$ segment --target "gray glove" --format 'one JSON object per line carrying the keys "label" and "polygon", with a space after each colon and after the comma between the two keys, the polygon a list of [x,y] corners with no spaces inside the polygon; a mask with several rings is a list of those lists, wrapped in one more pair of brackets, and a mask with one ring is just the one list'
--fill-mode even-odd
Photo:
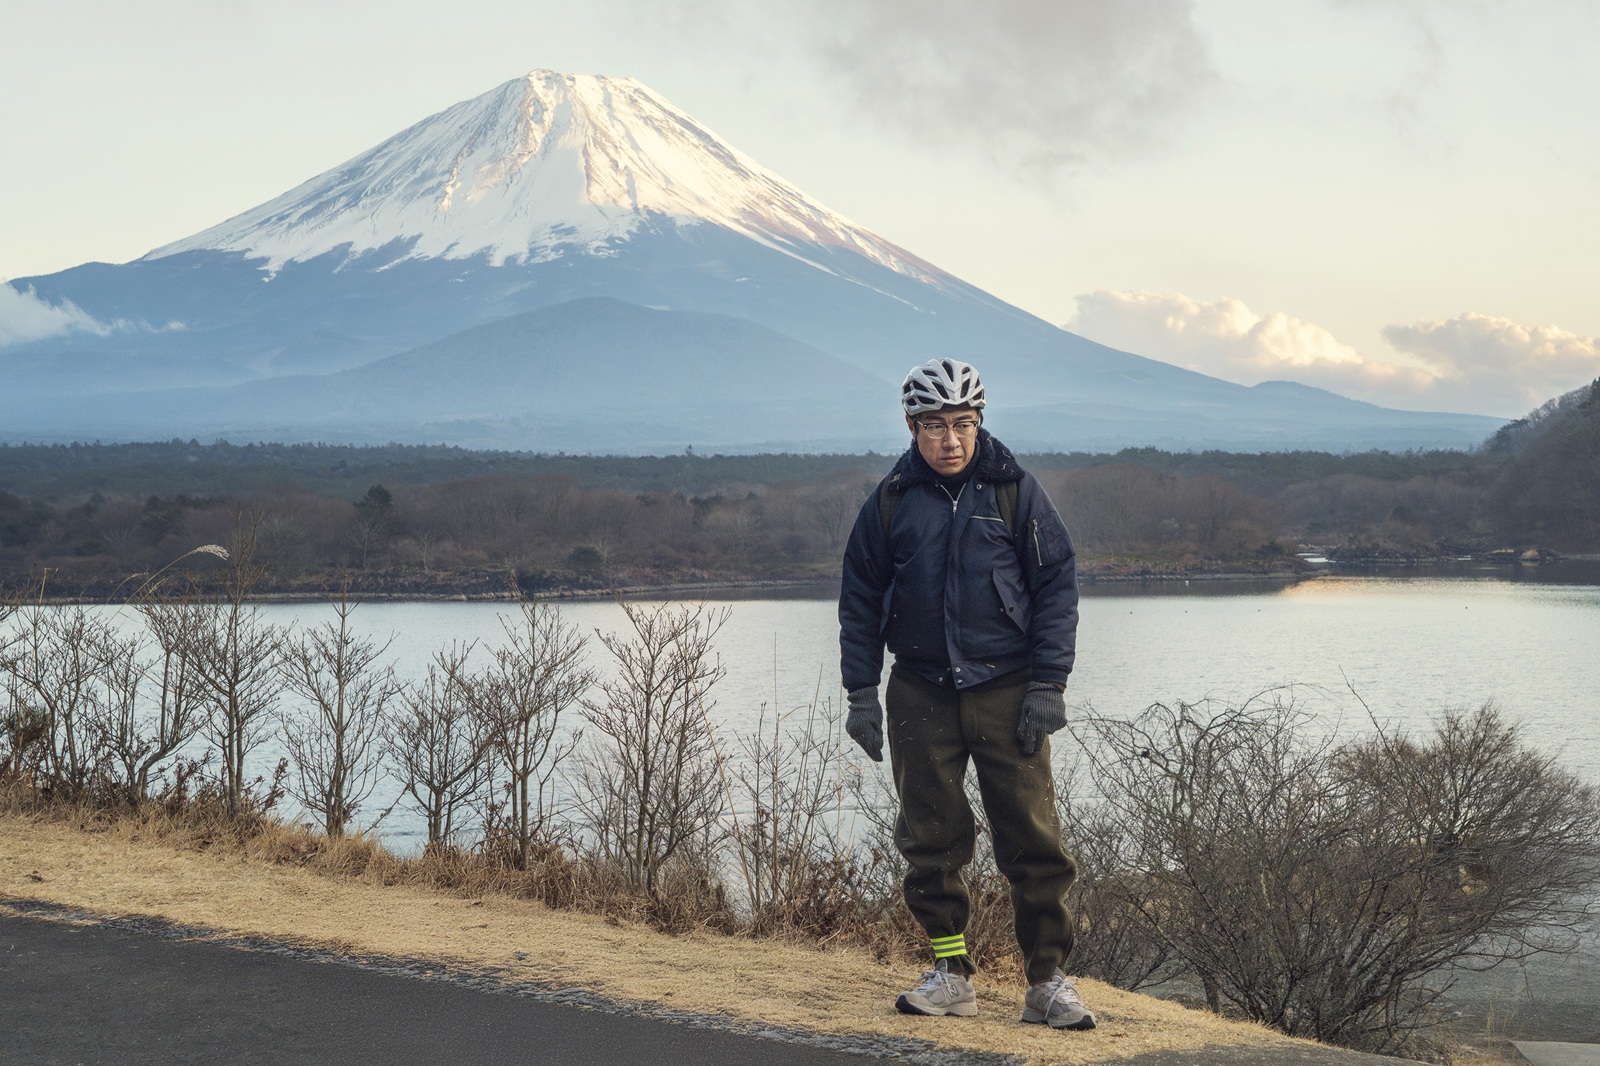
{"label": "gray glove", "polygon": [[1063,691],[1052,682],[1031,682],[1022,703],[1017,735],[1021,745],[1022,754],[1026,757],[1034,756],[1041,750],[1046,736],[1060,730],[1066,724],[1066,711]]}
{"label": "gray glove", "polygon": [[883,742],[882,724],[883,714],[877,690],[875,686],[862,688],[848,692],[849,712],[846,721],[846,730],[849,735],[873,761],[881,763]]}

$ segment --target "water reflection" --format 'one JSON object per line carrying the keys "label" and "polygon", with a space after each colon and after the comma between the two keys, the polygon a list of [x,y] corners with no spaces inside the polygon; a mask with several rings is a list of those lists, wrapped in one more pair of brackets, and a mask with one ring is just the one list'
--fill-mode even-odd
{"label": "water reflection", "polygon": [[1328,564],[1327,572],[1342,576],[1373,576],[1389,578],[1455,578],[1500,581],[1514,583],[1560,585],[1600,585],[1600,558],[1565,558],[1544,564],[1496,563],[1481,560],[1455,560],[1417,565]]}
{"label": "water reflection", "polygon": [[1081,586],[1084,597],[1127,597],[1172,596],[1207,597],[1252,596],[1282,592],[1329,578],[1377,578],[1402,581],[1422,581],[1442,579],[1562,586],[1600,586],[1600,558],[1570,558],[1543,564],[1495,563],[1479,560],[1457,560],[1420,564],[1375,564],[1323,563],[1303,574],[1268,577],[1222,575],[1172,579],[1100,579],[1084,577]]}

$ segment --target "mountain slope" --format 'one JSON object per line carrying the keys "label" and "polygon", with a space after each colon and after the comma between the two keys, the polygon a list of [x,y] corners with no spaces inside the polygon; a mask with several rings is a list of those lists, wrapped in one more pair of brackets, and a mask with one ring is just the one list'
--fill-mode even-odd
{"label": "mountain slope", "polygon": [[[765,445],[807,447],[852,434],[861,448],[880,435],[886,411],[877,396],[893,386],[801,343],[732,316],[648,309],[608,298],[590,298],[514,315],[367,365],[329,375],[288,376],[221,389],[148,393],[142,402],[177,410],[201,409],[207,430],[222,435],[263,427],[261,411],[277,412],[264,435],[297,440],[315,429],[328,439],[451,440],[482,444],[509,439],[518,447],[539,450],[678,451],[687,445],[721,447],[737,442],[751,423],[766,427]],[[326,427],[362,427],[356,433]]]}
{"label": "mountain slope", "polygon": [[[478,327],[563,306],[569,350],[589,353],[579,370],[648,381],[662,358],[644,325],[621,304],[678,313],[679,359],[696,349],[716,356],[689,362],[717,416],[633,435],[604,420],[583,374],[561,376],[567,447],[618,450],[692,437],[730,448],[891,446],[899,440],[894,387],[908,366],[944,354],[978,363],[998,406],[1016,413],[1012,443],[1035,448],[1173,447],[1469,447],[1500,423],[1496,419],[1388,411],[1307,389],[1240,386],[1099,345],[1055,327],[926,263],[806,197],[633,80],[534,72],[446,110],[265,204],[125,265],[92,264],[12,284],[56,305],[69,301],[104,327],[0,348],[0,437],[47,438],[295,435],[307,439],[391,440],[397,422],[382,410],[353,401],[324,416],[303,398],[342,396],[359,377],[372,390],[401,389],[406,440],[427,425],[439,441],[525,448],[545,437],[497,407],[512,356],[501,334]],[[778,436],[750,367],[774,373],[789,361],[819,378],[803,399],[819,409],[800,436]],[[448,389],[406,393],[410,365],[389,360],[451,339],[427,358],[452,367]],[[733,344],[724,319],[749,326]],[[570,316],[596,315],[586,328]]]}
{"label": "mountain slope", "polygon": [[567,249],[602,254],[610,244],[664,218],[678,224],[714,224],[805,259],[805,248],[841,248],[900,272],[937,282],[943,273],[831,212],[739,152],[634,79],[533,72],[419,122],[369,151],[249,212],[148,254],[150,260],[194,250],[237,251],[266,261],[269,270],[336,251],[355,256],[409,241],[403,257],[462,259],[484,254],[493,265],[557,257]]}

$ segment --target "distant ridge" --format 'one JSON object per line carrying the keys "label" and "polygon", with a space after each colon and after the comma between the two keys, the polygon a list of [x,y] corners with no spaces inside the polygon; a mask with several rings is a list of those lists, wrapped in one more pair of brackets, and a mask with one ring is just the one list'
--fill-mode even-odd
{"label": "distant ridge", "polygon": [[941,354],[978,363],[995,403],[995,425],[1015,447],[1061,450],[1127,447],[1349,450],[1476,446],[1502,422],[1476,416],[1393,411],[1285,382],[1244,387],[1107,347],[1062,330],[958,279],[815,202],[633,79],[535,71],[440,112],[274,199],[124,265],[92,264],[11,284],[57,307],[70,302],[92,326],[0,349],[0,440],[190,438],[432,441],[486,447],[615,451],[709,445],[731,451],[892,449],[904,438],[894,398],[906,367]]}

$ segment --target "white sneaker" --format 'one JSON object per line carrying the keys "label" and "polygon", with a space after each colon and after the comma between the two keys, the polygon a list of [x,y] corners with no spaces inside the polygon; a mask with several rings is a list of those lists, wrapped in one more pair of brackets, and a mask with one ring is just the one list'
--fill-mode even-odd
{"label": "white sneaker", "polygon": [[1025,995],[1025,1007],[1020,1020],[1025,1023],[1046,1024],[1055,1029],[1088,1030],[1096,1028],[1095,1016],[1087,1009],[1075,987],[1075,980],[1058,973],[1049,981],[1031,985]]}
{"label": "white sneaker", "polygon": [[949,973],[947,960],[939,959],[933,969],[925,971],[917,987],[900,995],[895,1004],[901,1013],[921,1015],[971,1017],[977,1014],[976,994],[971,979],[963,975]]}

